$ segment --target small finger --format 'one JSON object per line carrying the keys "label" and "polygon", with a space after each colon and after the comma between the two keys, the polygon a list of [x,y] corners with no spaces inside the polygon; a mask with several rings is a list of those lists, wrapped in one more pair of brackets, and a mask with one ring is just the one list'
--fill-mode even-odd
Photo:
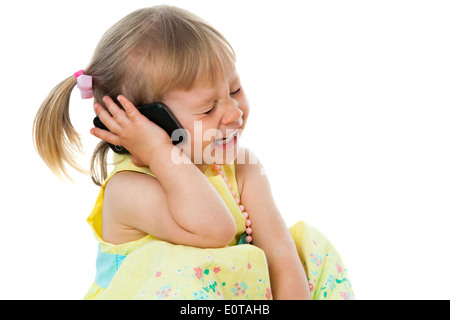
{"label": "small finger", "polygon": [[138,110],[131,101],[126,98],[125,96],[121,95],[120,94],[117,98],[125,110],[128,116],[131,120],[136,120],[137,118],[140,114]]}
{"label": "small finger", "polygon": [[95,127],[90,130],[90,132],[91,134],[98,138],[114,145],[120,145],[119,136],[109,131]]}
{"label": "small finger", "polygon": [[103,102],[104,102],[108,110],[115,120],[119,122],[124,118],[122,118],[125,114],[125,112],[108,96],[104,96],[103,98]]}
{"label": "small finger", "polygon": [[94,106],[95,111],[101,121],[109,130],[113,132],[117,132],[120,130],[120,126],[118,125],[116,121],[111,115],[101,104],[97,103]]}

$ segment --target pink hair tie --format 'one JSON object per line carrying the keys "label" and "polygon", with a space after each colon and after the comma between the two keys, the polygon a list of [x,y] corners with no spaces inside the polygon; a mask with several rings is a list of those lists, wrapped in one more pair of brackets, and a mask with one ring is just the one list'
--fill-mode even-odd
{"label": "pink hair tie", "polygon": [[93,97],[92,82],[92,76],[82,74],[85,72],[82,70],[80,70],[75,73],[74,72],[74,76],[77,80],[77,86],[79,90],[80,88],[81,98],[84,99],[89,99]]}

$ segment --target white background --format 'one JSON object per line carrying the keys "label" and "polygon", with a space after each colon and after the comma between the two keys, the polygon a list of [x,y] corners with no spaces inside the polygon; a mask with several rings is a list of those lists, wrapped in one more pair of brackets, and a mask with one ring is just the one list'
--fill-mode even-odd
{"label": "white background", "polygon": [[[238,69],[251,103],[251,115],[241,143],[254,151],[265,165],[277,203],[289,226],[299,220],[307,221],[328,236],[339,250],[349,271],[357,299],[450,299],[450,293],[450,125],[450,6],[448,1],[170,1],[15,1],[1,1],[0,78],[0,162],[0,299],[80,299],[94,280],[97,245],[86,221],[99,190],[87,176],[73,173],[75,183],[63,182],[51,174],[34,150],[31,137],[32,122],[42,100],[55,85],[76,71],[87,66],[97,41],[112,24],[135,9],[162,3],[178,5],[203,17],[227,37],[238,55]],[[93,113],[91,101],[82,100],[74,89],[71,106],[72,121],[82,137],[86,155],[79,160],[88,168],[89,158],[97,139],[89,135]]]}

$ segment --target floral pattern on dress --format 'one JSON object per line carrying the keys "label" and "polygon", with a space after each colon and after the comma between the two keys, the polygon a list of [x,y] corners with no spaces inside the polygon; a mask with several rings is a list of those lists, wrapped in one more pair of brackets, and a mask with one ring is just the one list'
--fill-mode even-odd
{"label": "floral pattern on dress", "polygon": [[[308,282],[311,294],[314,299],[342,299],[347,300],[354,299],[353,291],[347,274],[347,270],[340,265],[338,260],[339,258],[335,252],[327,253],[323,256],[318,253],[308,253],[308,261],[304,265],[308,267]],[[312,243],[317,247],[317,242],[313,238]]]}
{"label": "floral pattern on dress", "polygon": [[[217,249],[202,249],[173,245],[159,240],[155,240],[139,249],[125,259],[115,277],[115,282],[103,291],[94,286],[92,290],[105,299],[117,298],[124,299],[156,299],[160,300],[177,299],[206,300],[233,299],[241,300],[269,300],[273,298],[265,255],[261,249],[251,245],[240,245]],[[294,241],[307,276],[311,299],[337,299],[346,300],[355,298],[348,276],[347,271],[334,248],[330,243],[314,233],[315,237],[311,238],[304,226],[300,225],[292,228]]]}
{"label": "floral pattern on dress", "polygon": [[[256,297],[271,299],[271,291],[266,279],[259,279],[258,284],[253,290],[249,290],[249,285],[244,281],[236,281],[232,283],[225,281],[219,282],[214,278],[224,272],[221,271],[227,268],[223,266],[215,265],[214,260],[209,256],[207,257],[211,259],[211,263],[203,269],[201,266],[196,266],[192,268],[192,277],[202,282],[201,289],[193,292],[192,299],[197,300],[204,300],[212,298],[217,299],[222,299],[226,296],[231,297],[234,299],[249,299],[251,294]],[[244,264],[246,269],[250,272],[252,268],[251,262]],[[233,264],[228,270],[232,272],[236,270],[236,268]]]}

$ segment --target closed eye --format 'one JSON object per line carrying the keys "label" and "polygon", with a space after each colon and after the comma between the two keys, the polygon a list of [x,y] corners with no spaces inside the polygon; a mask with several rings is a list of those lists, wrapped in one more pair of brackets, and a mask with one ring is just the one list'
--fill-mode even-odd
{"label": "closed eye", "polygon": [[214,107],[215,109],[216,104],[214,104],[214,106],[209,110],[205,112],[203,113],[205,114],[209,114],[212,110],[213,112]]}
{"label": "closed eye", "polygon": [[[202,114],[208,114],[212,112],[215,109],[216,105],[215,103],[214,106],[212,108]],[[233,92],[230,93],[230,95],[234,95],[239,93],[241,91],[241,87],[238,88],[238,89]]]}
{"label": "closed eye", "polygon": [[241,87],[240,87],[235,91],[230,93],[230,95],[234,95],[240,92],[241,91]]}

